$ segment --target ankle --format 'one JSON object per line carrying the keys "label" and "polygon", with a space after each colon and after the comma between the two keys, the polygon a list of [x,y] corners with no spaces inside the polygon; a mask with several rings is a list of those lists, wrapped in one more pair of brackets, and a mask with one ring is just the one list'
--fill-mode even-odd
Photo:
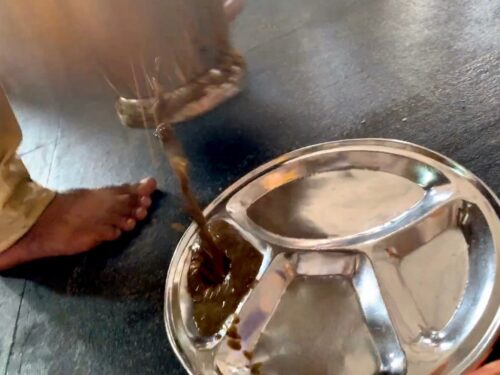
{"label": "ankle", "polygon": [[39,258],[41,256],[37,256],[36,243],[33,238],[32,232],[31,230],[13,245],[1,253],[0,254],[0,271],[4,271]]}

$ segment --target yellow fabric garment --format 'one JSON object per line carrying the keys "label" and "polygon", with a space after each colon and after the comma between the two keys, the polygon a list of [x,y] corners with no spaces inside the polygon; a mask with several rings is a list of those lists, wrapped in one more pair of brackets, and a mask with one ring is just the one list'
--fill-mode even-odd
{"label": "yellow fabric garment", "polygon": [[24,235],[32,226],[55,196],[54,192],[44,188],[32,181],[24,165],[16,153],[22,137],[20,128],[3,89],[0,84],[0,252],[6,250]]}

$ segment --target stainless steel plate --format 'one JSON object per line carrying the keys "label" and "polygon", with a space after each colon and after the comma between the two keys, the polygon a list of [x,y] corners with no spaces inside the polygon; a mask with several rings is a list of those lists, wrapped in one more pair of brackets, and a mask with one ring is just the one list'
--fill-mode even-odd
{"label": "stainless steel plate", "polygon": [[289,153],[255,170],[230,187],[207,208],[206,215],[228,221],[265,256],[255,288],[242,300],[237,310],[242,349],[254,353],[251,362],[243,353],[229,348],[225,333],[233,318],[214,337],[199,337],[192,319],[190,298],[186,288],[186,274],[190,258],[190,248],[197,240],[197,228],[192,224],[178,244],[168,273],[165,296],[165,320],[169,339],[184,367],[193,374],[242,374],[250,374],[251,364],[261,363],[262,374],[313,375],[336,374],[460,374],[478,364],[497,336],[500,322],[500,241],[499,200],[480,180],[455,162],[427,149],[411,144],[392,140],[364,139],[321,144]]}

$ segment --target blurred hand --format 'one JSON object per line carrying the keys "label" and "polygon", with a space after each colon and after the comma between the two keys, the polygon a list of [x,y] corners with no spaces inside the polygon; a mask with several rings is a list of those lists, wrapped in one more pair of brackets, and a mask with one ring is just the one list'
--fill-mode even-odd
{"label": "blurred hand", "polygon": [[224,8],[228,21],[233,21],[239,13],[240,13],[244,6],[245,0],[225,0],[224,3]]}
{"label": "blurred hand", "polygon": [[470,375],[500,375],[500,360],[498,361],[492,362],[470,373]]}

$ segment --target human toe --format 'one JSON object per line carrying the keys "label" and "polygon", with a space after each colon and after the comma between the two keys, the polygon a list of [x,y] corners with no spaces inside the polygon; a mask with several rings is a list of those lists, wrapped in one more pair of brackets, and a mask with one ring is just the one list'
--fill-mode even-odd
{"label": "human toe", "polygon": [[140,196],[139,202],[140,206],[141,206],[147,209],[148,208],[150,207],[152,203],[152,199],[148,196],[142,196],[141,198]]}
{"label": "human toe", "polygon": [[147,209],[143,207],[140,207],[135,210],[135,216],[138,220],[142,220],[146,218],[147,214]]}
{"label": "human toe", "polygon": [[116,226],[120,229],[124,231],[130,231],[134,229],[136,225],[136,220],[132,218],[128,217],[122,217],[116,224]]}
{"label": "human toe", "polygon": [[105,241],[112,241],[117,239],[121,236],[122,232],[121,229],[120,229],[116,227],[111,226],[104,228],[102,230],[102,239]]}
{"label": "human toe", "polygon": [[137,193],[142,196],[148,196],[152,194],[155,190],[157,187],[157,183],[155,179],[151,177],[148,177],[142,180],[141,180],[137,187]]}

